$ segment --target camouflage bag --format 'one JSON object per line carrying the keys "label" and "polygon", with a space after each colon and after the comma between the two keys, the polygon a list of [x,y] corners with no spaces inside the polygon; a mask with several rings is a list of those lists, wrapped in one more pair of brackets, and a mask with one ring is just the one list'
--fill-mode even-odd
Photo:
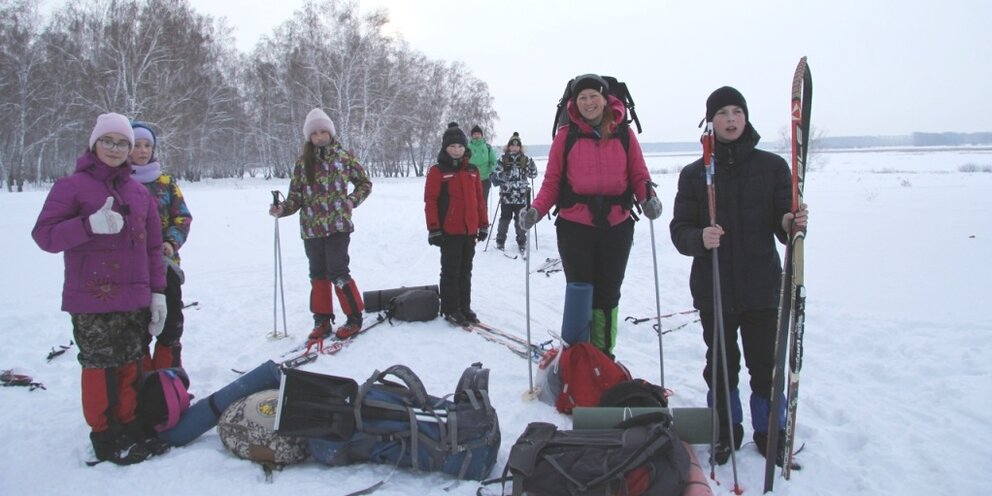
{"label": "camouflage bag", "polygon": [[308,443],[306,439],[277,434],[274,430],[279,394],[279,390],[266,390],[258,392],[234,402],[223,413],[218,423],[218,431],[224,445],[238,457],[267,465],[283,465],[301,462],[309,457]]}

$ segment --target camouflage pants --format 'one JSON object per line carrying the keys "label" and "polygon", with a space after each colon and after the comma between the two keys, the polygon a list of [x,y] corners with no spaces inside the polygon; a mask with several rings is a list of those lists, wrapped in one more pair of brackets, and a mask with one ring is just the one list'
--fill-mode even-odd
{"label": "camouflage pants", "polygon": [[79,349],[78,362],[85,368],[112,368],[140,359],[143,353],[144,337],[147,333],[150,316],[148,308],[126,312],[118,312],[87,314],[71,314],[74,339]]}

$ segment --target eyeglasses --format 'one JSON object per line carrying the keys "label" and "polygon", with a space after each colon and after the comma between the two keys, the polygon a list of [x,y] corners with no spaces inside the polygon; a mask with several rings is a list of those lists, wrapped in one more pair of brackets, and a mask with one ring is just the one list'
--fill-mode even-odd
{"label": "eyeglasses", "polygon": [[109,151],[113,151],[118,149],[122,149],[129,150],[132,144],[126,139],[119,141],[115,141],[108,137],[103,137],[97,140],[97,141],[105,150]]}

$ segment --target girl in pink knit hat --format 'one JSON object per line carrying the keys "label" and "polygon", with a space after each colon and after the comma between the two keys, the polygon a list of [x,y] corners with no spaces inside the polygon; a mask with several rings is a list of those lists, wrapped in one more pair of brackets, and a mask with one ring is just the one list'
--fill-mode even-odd
{"label": "girl in pink knit hat", "polygon": [[[302,153],[293,170],[289,193],[281,204],[271,207],[270,214],[276,217],[284,217],[299,212],[301,232],[308,261],[311,284],[310,306],[314,319],[314,327],[309,337],[312,343],[330,335],[334,318],[332,293],[336,294],[347,321],[335,331],[338,339],[349,339],[361,330],[363,318],[364,304],[356,283],[350,274],[348,249],[353,228],[352,211],[370,195],[372,184],[365,170],[352,154],[345,150],[337,140],[333,122],[323,110],[315,108],[308,113],[303,126],[304,143]],[[349,192],[348,183],[353,186]]]}

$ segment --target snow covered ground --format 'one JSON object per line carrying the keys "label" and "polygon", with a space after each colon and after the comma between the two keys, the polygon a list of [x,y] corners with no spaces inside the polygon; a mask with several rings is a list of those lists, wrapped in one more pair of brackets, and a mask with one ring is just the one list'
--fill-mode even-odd
{"label": "snow covered ground", "polygon": [[[824,153],[815,157],[806,190],[812,220],[806,244],[807,320],[798,432],[803,468],[789,481],[777,480],[776,495],[872,494],[985,494],[992,480],[984,464],[991,459],[992,331],[987,285],[992,278],[992,173],[959,172],[965,164],[992,166],[992,153],[980,150]],[[136,491],[146,495],[342,494],[363,488],[387,476],[391,467],[366,465],[332,469],[313,462],[287,467],[267,486],[257,465],[233,457],[212,430],[188,446],[132,467],[82,464],[92,456],[79,399],[79,366],[72,351],[46,364],[48,350],[72,339],[67,315],[59,311],[63,268],[61,257],[40,251],[29,235],[47,192],[0,193],[0,258],[5,282],[0,289],[0,368],[31,375],[48,389],[0,388],[0,443],[6,457],[0,465],[0,494],[124,494]],[[290,340],[268,341],[273,326],[273,219],[266,214],[271,189],[287,190],[288,181],[245,180],[181,183],[194,217],[190,241],[182,251],[186,272],[185,301],[200,304],[186,311],[185,361],[195,396],[202,398],[238,377],[230,368],[250,368],[279,355],[304,338],[310,326],[306,262],[295,217],[280,221]],[[306,369],[364,380],[374,371],[401,362],[419,374],[432,394],[449,394],[465,366],[479,360],[491,369],[492,395],[504,434],[498,469],[527,422],[542,420],[570,428],[570,418],[539,402],[526,402],[520,397],[528,388],[528,363],[496,344],[439,321],[378,326],[338,355],[322,357]],[[357,230],[351,244],[351,269],[361,291],[437,283],[439,251],[427,244],[423,217],[422,178],[375,179],[371,198],[356,211]],[[525,262],[502,257],[490,244],[488,253],[479,244],[474,273],[474,306],[486,322],[509,331],[525,333]],[[679,167],[695,158],[690,156],[657,156],[648,158],[667,211],[655,225],[663,313],[691,309],[688,280],[690,261],[671,246],[667,228]],[[674,390],[672,406],[703,406],[705,387],[701,376],[704,348],[698,323],[664,335],[665,384]],[[620,307],[621,317],[654,315],[655,303],[649,223],[638,222]],[[659,382],[658,339],[647,324],[621,323],[617,355],[636,376]],[[536,340],[560,326],[564,277],[531,275],[531,327]],[[399,471],[376,494],[474,495],[477,484],[466,481],[445,492],[446,477]],[[746,494],[761,494],[764,462],[750,441],[738,454],[740,480]],[[533,262],[557,256],[552,222],[540,222]],[[716,493],[729,493],[733,482],[730,464],[718,468]],[[693,320],[687,316],[666,320],[668,328]],[[705,466],[708,446],[694,447]]]}

